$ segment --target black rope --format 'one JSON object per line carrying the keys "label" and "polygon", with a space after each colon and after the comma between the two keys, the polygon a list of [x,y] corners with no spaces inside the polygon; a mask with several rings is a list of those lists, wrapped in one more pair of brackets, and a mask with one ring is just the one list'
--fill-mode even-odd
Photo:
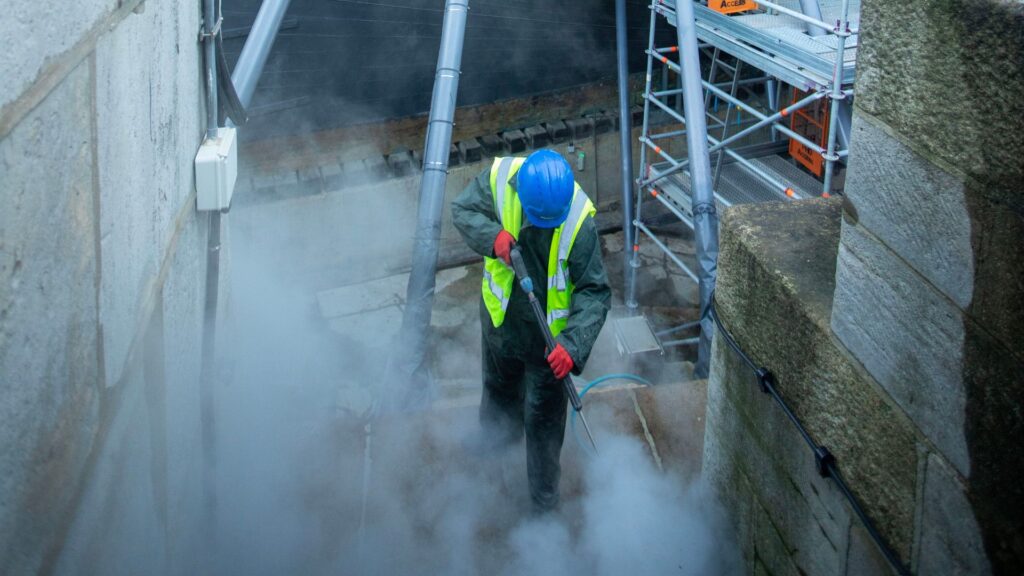
{"label": "black rope", "polygon": [[727,345],[744,361],[754,374],[763,393],[770,394],[796,428],[814,454],[816,467],[820,476],[834,481],[879,550],[897,574],[909,576],[911,572],[902,562],[880,533],[872,520],[864,510],[856,496],[852,492],[840,473],[835,457],[828,448],[815,442],[801,422],[778,392],[775,386],[776,382],[773,373],[765,367],[757,364],[742,350],[731,334],[724,326],[718,314],[715,298],[713,294],[709,311],[714,322]]}

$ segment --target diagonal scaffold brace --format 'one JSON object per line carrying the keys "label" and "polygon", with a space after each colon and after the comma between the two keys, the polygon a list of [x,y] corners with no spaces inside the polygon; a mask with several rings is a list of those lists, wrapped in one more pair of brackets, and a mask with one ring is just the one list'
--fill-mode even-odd
{"label": "diagonal scaffold brace", "polygon": [[[518,279],[520,286],[526,294],[538,324],[543,333],[548,350],[554,350],[557,344],[552,333],[541,305],[534,292],[533,284],[519,250],[517,247],[513,247],[510,253],[513,268]],[[597,450],[596,443],[582,410],[582,401],[570,377],[566,375],[562,382],[572,406],[582,422],[588,438],[596,454]]]}

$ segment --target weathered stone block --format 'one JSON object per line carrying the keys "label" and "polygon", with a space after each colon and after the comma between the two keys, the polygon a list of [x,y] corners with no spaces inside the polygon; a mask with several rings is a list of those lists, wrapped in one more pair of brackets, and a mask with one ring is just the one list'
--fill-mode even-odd
{"label": "weathered stone block", "polygon": [[475,139],[471,139],[469,140],[464,140],[457,143],[460,157],[463,163],[473,163],[481,161],[483,157],[483,149],[480,143]]}
{"label": "weathered stone block", "polygon": [[98,425],[100,365],[97,350],[100,332],[97,293],[98,270],[92,129],[89,65],[80,65],[0,142],[0,321],[0,446],[0,551],[0,574],[39,573],[46,555],[61,543],[55,539],[74,509],[80,475],[86,467]]}
{"label": "weathered stone block", "polygon": [[288,198],[292,198],[306,194],[310,187],[310,184],[298,178],[298,172],[294,170],[285,170],[274,173],[257,173],[252,177],[254,192],[232,202],[240,206],[256,203],[277,202]]}
{"label": "weathered stone block", "polygon": [[643,106],[635,105],[630,108],[631,121],[634,126],[638,126],[642,123],[643,117]]}
{"label": "weathered stone block", "polygon": [[451,144],[449,149],[448,164],[449,167],[458,165],[460,162],[460,156],[459,151],[455,144]]}
{"label": "weathered stone block", "polygon": [[[894,549],[906,560],[912,539],[917,467],[914,427],[871,378],[856,366],[830,336],[829,328],[839,224],[839,203],[836,199],[735,206],[723,214],[717,301],[721,318],[741,346],[757,363],[767,366],[777,377],[777,388],[817,442],[828,447],[835,454],[845,478]],[[709,386],[730,375],[713,372]],[[771,453],[777,457],[785,451],[775,450]]]}
{"label": "weathered stone block", "polygon": [[[152,305],[152,289],[180,217],[193,188],[193,163],[198,136],[197,125],[188,122],[187,106],[195,110],[195,91],[183,95],[178,92],[186,87],[177,83],[181,72],[177,50],[182,42],[174,28],[164,29],[179,18],[178,6],[153,6],[147,12],[129,16],[97,42],[95,54],[95,114],[100,215],[101,250],[109,257],[102,257],[100,310],[104,331],[104,363],[108,386],[119,381],[143,316]],[[139,61],[139,54],[150,54],[145,66]],[[194,136],[184,137],[190,127]]]}
{"label": "weathered stone block", "polygon": [[[730,401],[726,395],[724,387],[709,383],[702,475],[703,480],[711,487],[727,514],[727,519],[734,534],[742,556],[744,566],[749,574],[756,558],[754,536],[754,510],[755,506],[754,491],[747,478],[745,469],[740,465],[743,453],[738,445],[749,432],[745,427],[745,420],[735,417]],[[712,362],[717,364],[714,372],[722,369],[727,357],[718,351],[713,351]],[[716,340],[712,347],[717,348],[720,340]]]}
{"label": "weathered stone block", "polygon": [[837,337],[903,409],[923,432],[964,475],[970,475],[970,465],[964,433],[966,394],[962,380],[964,330],[960,311],[922,278],[907,267],[904,261],[858,226],[844,225],[836,278],[836,287],[831,326]]}
{"label": "weathered stone block", "polygon": [[527,142],[525,134],[520,130],[513,130],[502,133],[502,138],[505,142],[510,153],[517,154],[526,150],[528,142]]}
{"label": "weathered stone block", "polygon": [[502,138],[495,134],[487,134],[478,139],[486,155],[491,156],[497,156],[504,153],[507,145]]}
{"label": "weathered stone block", "polygon": [[6,107],[16,100],[18,96],[47,71],[47,67],[85,37],[91,28],[108,16],[119,4],[112,0],[88,0],[67,5],[40,3],[20,3],[7,5],[0,29],[3,37],[11,39],[18,38],[23,41],[9,42],[6,49],[0,52],[0,70],[5,70],[5,80],[0,88],[0,112],[7,113]]}
{"label": "weathered stone block", "polygon": [[967,398],[965,431],[971,463],[971,475],[968,481],[968,495],[985,541],[985,549],[996,573],[1011,572],[1024,561],[1024,514],[1024,484],[1020,480],[1024,475],[1024,458],[1015,457],[1020,448],[1019,438],[1024,437],[1024,416],[1019,408],[1024,405],[1024,362],[1019,361],[1010,351],[993,339],[989,333],[972,323],[966,323],[963,376],[967,391]]}
{"label": "weathered stone block", "polygon": [[386,160],[387,164],[392,175],[400,177],[413,173],[413,162],[410,150],[398,150],[387,155]]}
{"label": "weathered stone block", "polygon": [[338,189],[345,184],[344,172],[340,162],[334,161],[319,166],[324,183],[324,189],[329,191]]}
{"label": "weathered stone block", "polygon": [[767,574],[775,576],[800,576],[807,572],[801,572],[791,558],[792,545],[784,541],[771,516],[764,508],[755,503],[753,518],[753,541],[758,562],[762,564]]}
{"label": "weathered stone block", "polygon": [[[792,564],[807,574],[840,574],[846,554],[846,545],[850,514],[838,489],[817,473],[813,453],[771,397],[762,393],[745,364],[724,344],[714,350],[714,377],[709,386],[716,387],[716,429],[709,429],[708,435],[714,435],[715,449],[729,451],[734,464],[750,482],[757,506],[765,511],[770,521],[754,524],[755,554],[765,558],[780,555],[787,561],[772,561],[777,566]],[[783,549],[761,549],[777,540],[784,543]],[[715,480],[720,487],[725,483]]]}
{"label": "weathered stone block", "polygon": [[854,119],[853,155],[860,159],[849,168],[846,190],[850,204],[848,219],[858,223],[898,255],[939,290],[1012,349],[1024,351],[1024,333],[1017,328],[1024,322],[1020,288],[1024,283],[1024,216],[972,189],[960,176],[950,173],[916,153],[865,115],[857,113]]}
{"label": "weathered stone block", "polygon": [[387,176],[387,164],[383,156],[371,156],[362,160],[363,171],[372,178],[383,178]]}
{"label": "weathered stone block", "polygon": [[608,133],[614,129],[614,122],[613,117],[605,114],[596,114],[587,117],[592,122],[593,128],[593,134],[598,135]]}
{"label": "weathered stone block", "polygon": [[531,126],[523,130],[529,143],[530,147],[536,149],[545,147],[550,143],[550,139],[546,130],[541,125]]}
{"label": "weathered stone block", "polygon": [[964,196],[964,187],[962,181],[918,155],[863,115],[855,112],[850,156],[858,158],[848,169],[846,194],[855,209],[857,222],[886,244],[962,308],[970,304],[974,279],[974,265],[972,255],[972,221]]}
{"label": "weathered stone block", "polygon": [[845,571],[846,576],[887,576],[893,573],[892,568],[869,535],[866,529],[859,522],[855,521],[850,528],[850,532]]}
{"label": "weathered stone block", "polygon": [[341,171],[343,175],[343,185],[347,187],[360,185],[378,178],[376,175],[368,171],[364,162],[360,160],[358,161],[349,160],[341,162]]}
{"label": "weathered stone block", "polygon": [[964,488],[956,478],[956,473],[933,453],[928,459],[924,493],[918,570],[920,574],[982,575],[991,573],[991,567],[986,556],[978,524]]}
{"label": "weathered stone block", "polygon": [[557,120],[556,121],[543,124],[548,133],[551,142],[556,144],[564,142],[568,140],[570,136],[570,132],[564,121]]}
{"label": "weathered stone block", "polygon": [[570,132],[572,139],[577,140],[590,137],[594,133],[592,120],[584,118],[574,118],[572,119],[564,120]]}
{"label": "weathered stone block", "polygon": [[979,192],[1024,213],[1024,194],[1021,190],[1024,173],[1024,101],[1020,96],[1024,91],[1024,8],[1020,3],[995,0],[928,0],[911,4],[876,0],[865,0],[861,13],[856,105],[875,116],[912,143],[914,148],[961,170],[980,185]]}

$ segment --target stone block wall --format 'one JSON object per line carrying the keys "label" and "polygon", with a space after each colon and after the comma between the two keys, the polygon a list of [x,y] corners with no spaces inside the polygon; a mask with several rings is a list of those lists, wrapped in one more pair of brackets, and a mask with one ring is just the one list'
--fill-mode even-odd
{"label": "stone block wall", "polygon": [[1024,313],[1024,98],[1024,7],[1020,3],[931,1],[911,7],[894,2],[872,1],[864,5],[853,135],[831,326],[839,341],[902,409],[926,438],[920,445],[923,488],[915,563],[921,572],[1014,573],[1024,558],[1024,489],[1018,480],[1024,469],[1017,439],[1024,435],[1024,377],[1024,340],[1020,328]]}
{"label": "stone block wall", "polygon": [[[1024,303],[1024,99],[1024,4],[995,1],[929,0],[911,5],[888,0],[864,0],[851,151],[844,199],[827,210],[815,203],[732,208],[723,217],[718,298],[721,317],[744,349],[778,376],[778,388],[815,439],[835,452],[841,472],[903,564],[918,574],[1017,574],[1024,559],[1024,465],[1019,445],[1024,432],[1024,346],[1020,332]],[[751,573],[887,573],[888,569],[831,484],[818,482],[809,451],[777,406],[759,392],[748,368],[716,337],[709,390],[705,475],[731,507]]]}
{"label": "stone block wall", "polygon": [[[918,473],[917,435],[911,422],[831,337],[829,326],[840,218],[839,199],[736,206],[723,216],[717,302],[720,317],[745,352],[775,374],[779,391],[816,441],[833,451],[843,474],[900,557],[908,559],[913,544]],[[748,572],[775,574],[849,574],[882,573],[885,564],[834,483],[818,475],[812,451],[774,400],[761,391],[751,371],[717,334],[714,341],[709,385],[703,477],[714,487],[731,513]]]}
{"label": "stone block wall", "polygon": [[180,553],[195,539],[200,470],[199,350],[202,340],[208,216],[196,213],[192,161],[204,134],[199,2],[93,0],[68,3],[14,2],[0,22],[0,32],[7,41],[0,60],[5,77],[0,92],[0,442],[0,574],[190,572],[188,555]]}

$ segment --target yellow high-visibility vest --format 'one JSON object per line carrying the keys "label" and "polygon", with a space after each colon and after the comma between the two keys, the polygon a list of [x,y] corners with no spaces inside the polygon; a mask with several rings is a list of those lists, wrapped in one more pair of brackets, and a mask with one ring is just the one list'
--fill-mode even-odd
{"label": "yellow high-visibility vest", "polygon": [[[569,276],[567,262],[577,235],[585,219],[596,215],[596,208],[578,184],[574,182],[574,193],[567,219],[553,232],[549,256],[546,305],[547,321],[552,332],[556,336],[566,327],[570,311],[571,298],[574,287]],[[503,228],[517,240],[523,220],[522,206],[515,191],[509,182],[517,173],[526,158],[494,158],[490,175],[490,185],[495,209]],[[514,270],[499,258],[485,258],[482,286],[483,299],[494,326],[502,326],[515,279]]]}

